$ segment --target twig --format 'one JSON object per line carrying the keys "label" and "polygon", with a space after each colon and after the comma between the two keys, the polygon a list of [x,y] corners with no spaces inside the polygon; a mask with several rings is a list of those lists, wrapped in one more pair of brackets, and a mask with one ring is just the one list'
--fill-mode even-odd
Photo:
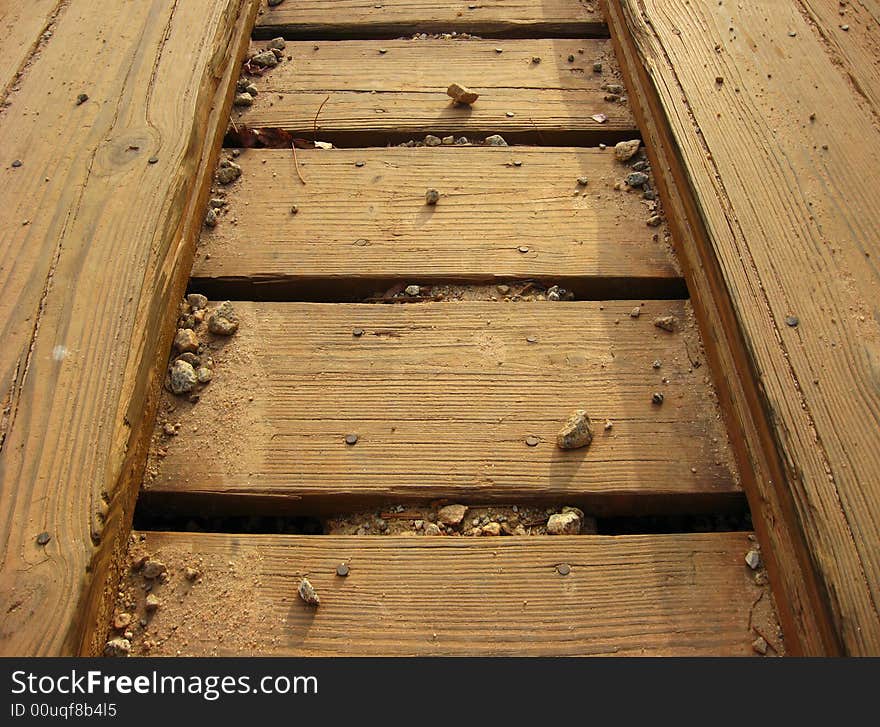
{"label": "twig", "polygon": [[319,106],[315,115],[313,124],[313,128],[315,140],[317,140],[317,125],[318,117],[322,109],[327,102],[330,98],[329,94],[322,102]]}
{"label": "twig", "polygon": [[306,181],[303,177],[300,171],[298,164],[296,153],[296,149],[295,142],[292,142],[291,145],[295,167],[296,172],[299,179],[303,185],[306,185]]}

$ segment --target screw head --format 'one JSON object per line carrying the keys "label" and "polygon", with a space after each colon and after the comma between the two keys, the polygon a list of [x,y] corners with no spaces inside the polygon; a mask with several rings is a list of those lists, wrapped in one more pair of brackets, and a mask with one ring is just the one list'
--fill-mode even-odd
{"label": "screw head", "polygon": [[526,445],[530,447],[536,447],[539,443],[539,439],[534,436],[528,436],[525,440]]}
{"label": "screw head", "polygon": [[569,564],[565,563],[561,563],[556,566],[556,569],[559,575],[563,576],[567,576],[571,572],[571,568]]}
{"label": "screw head", "polygon": [[350,446],[355,445],[358,441],[358,435],[353,433],[345,435],[345,443]]}
{"label": "screw head", "polygon": [[346,577],[349,575],[350,569],[348,565],[344,563],[340,563],[336,568],[336,572],[337,576],[342,577]]}

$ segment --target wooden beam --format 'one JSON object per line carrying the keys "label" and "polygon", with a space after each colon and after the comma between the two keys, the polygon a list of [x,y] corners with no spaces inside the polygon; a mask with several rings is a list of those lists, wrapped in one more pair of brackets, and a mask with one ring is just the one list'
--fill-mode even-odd
{"label": "wooden beam", "polygon": [[[686,290],[669,248],[661,241],[665,228],[646,225],[651,214],[639,190],[615,191],[614,185],[631,170],[615,160],[612,150],[557,148],[440,148],[297,151],[298,166],[309,184],[298,183],[292,154],[287,150],[245,150],[237,160],[244,172],[227,197],[228,206],[216,228],[203,230],[193,274],[193,286],[216,297],[268,298],[315,297],[331,300],[363,298],[399,282],[423,284],[446,281],[502,282],[516,278],[542,279],[575,291],[580,298],[684,297]],[[431,187],[441,192],[439,204],[426,206],[424,193]]]}
{"label": "wooden beam", "polygon": [[[0,117],[5,154],[23,164],[1,169],[4,203],[0,212],[0,329],[4,343],[0,357],[4,409],[0,440],[0,609],[4,615],[0,635],[0,653],[7,655],[63,655],[98,652],[111,603],[115,568],[126,547],[134,498],[143,467],[145,449],[179,298],[185,286],[237,74],[258,5],[248,0],[207,0],[97,5],[90,0],[70,0],[54,27],[53,34],[25,72],[13,103]],[[87,93],[88,102],[77,104],[78,93]]]}
{"label": "wooden beam", "polygon": [[692,211],[686,194],[678,210],[699,233],[693,246],[682,237],[686,275],[701,284],[694,286],[695,303],[705,326],[724,335],[707,335],[707,344],[723,378],[744,384],[721,387],[735,408],[732,420],[747,436],[740,463],[754,462],[756,479],[745,484],[783,609],[782,620],[794,652],[864,654],[880,652],[880,619],[878,613],[880,498],[880,449],[875,445],[878,428],[876,313],[870,306],[878,288],[877,185],[870,172],[880,161],[880,137],[870,112],[848,83],[794,2],[761,2],[747,12],[707,2],[623,2],[609,2],[606,11],[614,35],[620,36],[625,68],[641,80],[646,107],[641,116],[664,118],[668,126],[665,152],[655,167],[668,177],[660,193],[675,204],[670,186],[692,191]]}
{"label": "wooden beam", "polygon": [[[312,140],[316,124],[319,139],[343,146],[381,145],[425,138],[425,134],[464,136],[481,139],[498,133],[509,141],[567,145],[585,145],[631,138],[636,127],[626,103],[605,100],[604,82],[617,83],[616,66],[609,41],[552,39],[495,41],[429,39],[425,40],[339,41],[331,43],[287,42],[284,61],[252,80],[259,91],[251,107],[233,113],[237,125],[283,129]],[[473,106],[455,106],[445,92],[452,82],[468,85],[482,95]],[[592,71],[596,60],[602,63],[602,74]],[[253,51],[264,49],[265,44],[254,43]],[[592,118],[604,113],[607,122]]]}
{"label": "wooden beam", "polygon": [[[756,585],[742,555],[751,547],[746,532],[669,535],[500,537],[426,537],[246,535],[145,532],[132,551],[160,560],[168,568],[169,581],[152,589],[163,604],[144,630],[136,626],[134,655],[413,656],[570,656],[607,655],[750,656],[758,632],[779,646],[769,592]],[[137,605],[137,616],[143,615],[144,584],[140,574],[130,573],[123,585]],[[307,606],[295,593],[302,576],[307,576],[322,600],[318,609]],[[182,571],[189,566],[201,572],[198,584],[186,580]],[[346,578],[335,574],[340,562],[350,566]],[[567,564],[567,576],[556,568]]]}
{"label": "wooden beam", "polygon": [[[167,450],[144,485],[144,501],[219,509],[229,499],[242,511],[328,511],[358,504],[451,498],[475,502],[563,501],[577,503],[594,512],[690,512],[741,506],[739,487],[728,465],[726,445],[699,362],[699,346],[687,333],[687,307],[682,301],[647,302],[637,320],[629,315],[639,301],[544,303],[451,302],[394,306],[296,303],[236,303],[242,326],[232,339],[204,340],[215,363],[215,377],[194,405],[182,397],[173,398],[167,420],[181,426],[179,436],[160,436],[159,446]],[[588,449],[559,451],[554,440],[564,420],[581,407],[595,419],[595,439]],[[675,314],[683,330],[671,334],[652,325],[655,316]],[[662,406],[651,402],[654,391],[664,394]],[[346,445],[345,436],[357,434],[356,446]]]}
{"label": "wooden beam", "polygon": [[467,33],[483,37],[569,37],[582,38],[607,35],[607,29],[594,0],[506,0],[502,3],[495,2],[469,3],[462,0],[384,0],[381,4],[371,0],[333,0],[331,13],[325,0],[299,0],[264,9],[255,28],[255,37],[268,38],[280,35],[308,40],[354,38],[397,38],[418,33]]}

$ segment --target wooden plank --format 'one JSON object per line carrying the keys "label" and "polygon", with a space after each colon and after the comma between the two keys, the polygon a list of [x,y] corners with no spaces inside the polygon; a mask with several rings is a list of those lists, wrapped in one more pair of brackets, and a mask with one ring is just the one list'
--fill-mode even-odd
{"label": "wooden plank", "polygon": [[421,33],[468,33],[485,37],[571,37],[582,38],[608,34],[601,15],[594,1],[577,0],[508,0],[503,3],[425,0],[386,0],[379,4],[372,0],[335,0],[330,12],[325,0],[306,0],[293,3],[283,3],[273,8],[266,7],[258,20],[255,30],[256,37],[269,38],[280,35],[289,38],[315,39],[332,38],[394,38]]}
{"label": "wooden plank", "polygon": [[[769,594],[756,585],[742,558],[750,544],[745,533],[686,534],[682,535],[497,537],[493,538],[243,535],[145,532],[135,551],[161,560],[169,568],[170,582],[153,590],[164,603],[145,631],[136,635],[133,654],[146,654],[322,656],[436,655],[501,656],[666,655],[748,656],[757,629],[768,634],[774,629]],[[301,576],[307,575],[322,600],[317,610],[306,606],[295,593]],[[143,611],[144,590],[140,575],[128,575],[126,586]],[[184,579],[183,568],[195,565],[203,572],[196,586]],[[343,579],[334,572],[341,561],[350,564],[350,574]],[[555,566],[568,563],[571,573],[561,577]],[[148,653],[143,648],[144,639],[156,644]]]}
{"label": "wooden plank", "polygon": [[[136,3],[97,5],[89,0],[70,0],[54,26],[54,33],[26,73],[14,102],[0,117],[5,153],[24,164],[0,170],[5,197],[0,214],[0,329],[4,343],[0,359],[4,414],[0,434],[0,604],[4,616],[0,636],[0,653],[7,655],[55,655],[99,650],[114,589],[106,587],[126,546],[132,510],[164,363],[156,359],[169,347],[175,304],[185,285],[238,69],[258,5],[244,0]],[[89,79],[89,103],[74,103],[85,79]],[[52,538],[42,547],[35,540],[41,531]]]}
{"label": "wooden plank", "polygon": [[798,0],[842,77],[844,83],[850,85],[854,92],[865,99],[875,117],[880,119],[880,29],[880,6],[876,1],[844,2],[837,0]]}
{"label": "wooden plank", "polygon": [[[195,286],[223,296],[266,297],[270,288],[287,296],[309,294],[341,297],[351,293],[371,294],[385,282],[488,281],[527,277],[550,280],[587,296],[685,294],[683,283],[666,244],[655,240],[664,229],[646,226],[650,213],[640,193],[626,193],[612,188],[630,169],[615,161],[610,150],[550,148],[528,149],[438,147],[373,150],[297,151],[298,165],[308,184],[298,183],[291,153],[281,150],[246,150],[237,160],[245,171],[228,198],[229,206],[218,227],[203,231],[193,274]],[[437,188],[443,195],[436,207],[424,204],[426,189]],[[584,188],[576,181],[585,175],[590,183]]]}
{"label": "wooden plank", "polygon": [[0,0],[0,103],[6,103],[8,95],[28,61],[36,51],[43,35],[53,23],[56,15],[63,7],[63,0],[34,0],[25,4],[17,0]]}
{"label": "wooden plank", "polygon": [[[876,447],[880,418],[878,315],[880,216],[876,204],[878,186],[872,171],[880,161],[880,135],[872,115],[842,82],[839,72],[795,4],[764,1],[748,12],[704,2],[622,1],[631,34],[668,117],[703,216],[754,372],[760,377],[762,400],[786,470],[785,485],[797,514],[792,525],[802,530],[835,630],[846,654],[880,654],[880,448]],[[799,325],[785,322],[796,314]]]}
{"label": "wooden plank", "polygon": [[[691,364],[700,347],[685,334],[663,332],[651,323],[656,315],[675,314],[684,326],[688,312],[680,301],[646,303],[638,320],[629,316],[637,301],[597,303],[451,303],[407,305],[236,303],[243,322],[233,339],[214,343],[215,378],[195,406],[178,398],[168,420],[182,424],[181,435],[160,440],[168,455],[152,466],[142,496],[151,504],[164,501],[184,507],[224,507],[224,499],[246,510],[318,512],[371,502],[451,498],[470,502],[575,501],[594,511],[697,510],[740,506],[739,490],[727,462],[726,445],[702,371]],[[554,444],[560,425],[576,408],[586,408],[596,420],[596,438],[589,449],[561,451]],[[654,390],[665,393],[662,407],[651,403]],[[355,447],[343,442],[349,432],[360,437]],[[611,431],[601,429],[606,418],[615,422]],[[537,447],[525,444],[530,435],[539,439]]]}
{"label": "wooden plank", "polygon": [[[420,41],[342,41],[330,43],[289,42],[284,53],[291,57],[253,81],[259,90],[253,106],[234,113],[235,122],[255,127],[284,128],[299,136],[314,138],[315,117],[325,98],[317,123],[319,138],[342,146],[378,144],[422,138],[427,134],[483,137],[499,133],[509,141],[539,141],[543,144],[583,144],[632,137],[636,127],[625,103],[604,101],[603,81],[616,82],[617,74],[610,44],[604,40],[507,40],[500,47],[497,41],[428,40]],[[481,96],[472,107],[454,106],[445,92],[452,81],[473,87]],[[593,73],[593,62],[601,59],[604,73]],[[590,117],[601,112],[607,116],[605,124]],[[254,52],[264,45],[253,44]]]}
{"label": "wooden plank", "polygon": [[785,633],[787,653],[793,655],[839,653],[840,648],[819,591],[800,528],[794,522],[791,494],[775,484],[785,480],[784,469],[762,405],[759,384],[753,376],[749,357],[723,277],[657,93],[636,52],[620,6],[614,3],[605,6],[616,50],[653,169],[662,171],[655,177],[677,253],[687,279],[691,302],[700,327],[710,372],[715,372],[714,382],[743,487],[749,499],[753,519],[777,603],[780,622]]}

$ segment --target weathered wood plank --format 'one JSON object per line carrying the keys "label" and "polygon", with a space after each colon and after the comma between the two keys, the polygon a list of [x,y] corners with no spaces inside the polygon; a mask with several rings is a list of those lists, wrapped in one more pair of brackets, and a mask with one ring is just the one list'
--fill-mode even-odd
{"label": "weathered wood plank", "polygon": [[[544,143],[586,144],[622,138],[636,129],[626,104],[604,100],[603,81],[616,82],[617,72],[608,40],[552,40],[464,41],[431,39],[422,41],[344,41],[329,43],[289,42],[284,53],[291,58],[253,80],[259,91],[252,107],[234,113],[235,122],[255,127],[284,128],[299,136],[314,138],[315,116],[324,100],[317,122],[318,137],[344,146],[356,143],[384,144],[433,134],[478,137],[501,134],[510,141],[527,139]],[[471,107],[454,106],[445,91],[452,81],[473,87],[482,97]],[[593,73],[593,62],[603,62],[603,73]],[[590,117],[603,112],[608,120],[602,124]]]}
{"label": "weathered wood plank", "polygon": [[17,0],[0,0],[0,102],[6,102],[8,94],[28,60],[36,50],[43,34],[50,26],[56,14],[63,6],[63,0],[34,0],[25,4]]}
{"label": "weathered wood plank", "polygon": [[[519,277],[546,279],[591,296],[620,297],[685,292],[669,248],[656,239],[664,230],[646,225],[650,213],[640,193],[615,191],[613,185],[629,171],[608,150],[551,148],[527,149],[438,147],[413,149],[297,151],[298,164],[307,184],[298,182],[291,153],[283,150],[246,150],[237,161],[245,171],[228,197],[229,207],[217,228],[203,230],[193,275],[195,287],[213,292],[240,288],[240,297],[264,296],[269,288],[290,295],[319,291],[328,296],[344,296],[349,292],[372,294],[378,287],[375,281],[422,283],[442,280],[497,281]],[[442,192],[437,206],[425,205],[425,191],[430,187]],[[577,183],[580,176],[590,180],[586,188]]]}
{"label": "weathered wood plank", "polygon": [[255,30],[256,37],[267,38],[279,35],[289,38],[317,39],[328,38],[394,38],[421,33],[468,33],[485,37],[571,37],[582,38],[608,34],[601,15],[593,0],[507,0],[503,3],[424,0],[387,0],[379,4],[371,0],[334,0],[331,13],[325,0],[307,0],[294,3],[284,3],[273,8],[266,7],[258,20]]}
{"label": "weathered wood plank", "polygon": [[638,56],[619,4],[604,5],[617,53],[653,169],[663,171],[655,176],[678,257],[687,278],[691,302],[700,328],[710,371],[715,372],[714,382],[743,487],[749,498],[757,534],[764,546],[763,557],[774,588],[780,621],[786,637],[786,652],[794,655],[839,653],[838,642],[822,600],[818,596],[818,586],[799,527],[792,516],[791,494],[775,484],[784,481],[784,468],[762,406],[758,383],[752,374],[751,364],[721,272],[663,108],[648,74]]}
{"label": "weathered wood plank", "polygon": [[[52,655],[96,651],[112,594],[106,592],[116,557],[123,552],[164,362],[156,360],[169,345],[176,300],[184,288],[235,81],[257,5],[246,0],[136,3],[97,5],[89,0],[70,0],[54,27],[54,38],[34,59],[12,104],[0,117],[4,152],[24,165],[0,170],[5,201],[0,210],[0,330],[4,344],[0,358],[4,415],[0,435],[0,609],[4,615],[0,636],[0,653],[11,655]],[[89,102],[77,106],[74,100],[87,78]],[[44,546],[35,541],[41,531],[52,537]]]}
{"label": "weathered wood plank", "polygon": [[[406,305],[237,303],[243,323],[232,340],[215,342],[216,376],[195,405],[178,398],[169,419],[182,425],[180,436],[161,439],[167,454],[153,467],[142,494],[151,504],[161,500],[221,508],[225,499],[249,510],[313,512],[369,502],[455,498],[470,501],[574,500],[596,511],[694,510],[740,505],[739,490],[727,462],[727,448],[702,371],[690,362],[700,349],[685,333],[666,333],[651,324],[655,315],[675,314],[684,326],[687,312],[682,301],[646,303],[638,320],[629,316],[637,302],[616,301],[601,303],[451,303]],[[577,408],[586,408],[596,421],[596,436],[589,449],[558,451],[554,439],[563,421]],[[662,407],[651,403],[654,390],[665,393]],[[356,446],[345,445],[349,432],[359,436]],[[602,430],[606,418],[614,422],[612,430]],[[538,446],[526,445],[532,435]]]}
{"label": "weathered wood plank", "polygon": [[[167,564],[172,578],[153,591],[165,602],[144,633],[137,634],[134,653],[145,654],[323,656],[435,655],[502,656],[662,655],[748,656],[757,630],[771,637],[775,627],[769,595],[756,585],[742,558],[750,543],[745,533],[619,536],[549,536],[525,538],[275,536],[145,532],[138,548]],[[296,591],[301,576],[307,575],[321,597],[321,606],[313,610],[300,600]],[[195,565],[203,572],[201,583],[186,582],[182,568]],[[135,574],[127,581],[142,610],[144,591]],[[336,576],[336,566],[344,561],[351,566],[347,578]],[[568,563],[571,573],[561,577],[555,566]],[[144,639],[155,644],[148,652],[143,649]]]}
{"label": "weathered wood plank", "polygon": [[841,2],[837,0],[798,0],[825,45],[826,50],[843,78],[843,82],[851,85],[852,89],[866,100],[876,118],[880,121],[880,31],[880,6],[875,0],[851,2]]}
{"label": "weathered wood plank", "polygon": [[710,237],[752,368],[760,378],[762,399],[786,472],[785,487],[796,511],[795,527],[801,529],[836,631],[846,654],[880,653],[880,448],[876,445],[880,422],[878,309],[880,217],[875,200],[880,190],[873,172],[880,161],[880,135],[871,112],[841,79],[840,72],[794,2],[759,2],[748,11],[706,2],[621,1],[634,40],[668,118]]}

